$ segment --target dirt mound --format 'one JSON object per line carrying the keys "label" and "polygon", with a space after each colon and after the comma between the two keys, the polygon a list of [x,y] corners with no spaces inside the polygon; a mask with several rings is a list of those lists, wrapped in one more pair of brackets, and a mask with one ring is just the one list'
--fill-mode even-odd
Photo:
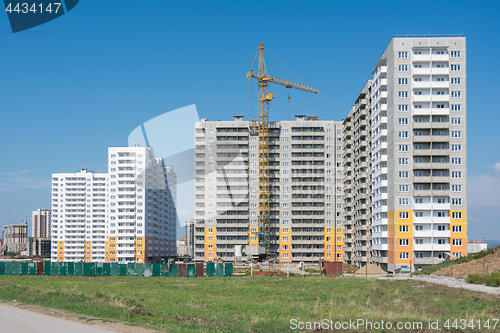
{"label": "dirt mound", "polygon": [[496,250],[495,253],[490,254],[482,258],[469,262],[451,266],[444,268],[433,273],[435,275],[444,275],[449,276],[466,278],[470,274],[489,274],[500,271],[500,250]]}
{"label": "dirt mound", "polygon": [[365,275],[363,274],[372,275],[378,275],[387,274],[381,268],[374,264],[368,264],[368,267],[364,266],[355,272],[354,274],[359,275]]}

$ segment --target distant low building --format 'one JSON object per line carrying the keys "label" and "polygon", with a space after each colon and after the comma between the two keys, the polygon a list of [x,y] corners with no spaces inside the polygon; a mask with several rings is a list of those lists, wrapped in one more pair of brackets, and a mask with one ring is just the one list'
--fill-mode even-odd
{"label": "distant low building", "polygon": [[485,250],[487,250],[487,243],[482,241],[468,241],[467,246],[467,253],[476,253]]}
{"label": "distant low building", "polygon": [[49,237],[30,237],[28,240],[28,255],[31,256],[43,256],[47,254],[50,254],[51,250],[51,238]]}
{"label": "distant low building", "polygon": [[27,249],[27,243],[28,239],[27,234],[28,230],[28,226],[27,222],[22,222],[22,223],[7,225],[4,226],[3,237],[4,248],[9,252],[15,252],[19,253]]}
{"label": "distant low building", "polygon": [[181,257],[182,256],[190,256],[190,258],[193,254],[192,247],[191,245],[187,245],[186,239],[184,236],[181,240],[177,240],[176,242],[177,246],[177,256]]}

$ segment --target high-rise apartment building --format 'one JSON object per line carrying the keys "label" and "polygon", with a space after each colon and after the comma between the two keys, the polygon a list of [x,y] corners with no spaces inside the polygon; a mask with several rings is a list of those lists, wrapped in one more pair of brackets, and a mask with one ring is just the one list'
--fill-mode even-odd
{"label": "high-rise apartment building", "polygon": [[50,237],[51,213],[51,209],[38,209],[32,212],[32,237],[37,238],[41,238]]}
{"label": "high-rise apartment building", "polygon": [[[354,222],[346,224],[346,238],[353,234],[352,249],[348,247],[347,260],[360,266],[368,259],[387,271],[393,271],[401,267],[411,267],[416,268],[441,261],[450,256],[459,257],[466,254],[466,209],[467,205],[466,158],[466,53],[465,36],[449,36],[445,37],[394,37],[374,68],[372,80],[363,89],[351,111],[344,121],[345,148],[366,144],[366,182],[363,186],[363,173],[358,174],[361,188],[367,190],[367,226],[364,225],[363,202],[356,199],[357,191],[344,190],[344,200],[352,204],[351,215]],[[364,153],[353,153],[346,171],[355,177],[356,168],[363,168]],[[356,133],[356,119],[361,121],[359,129],[363,131],[363,122],[366,127],[366,143],[361,135]],[[355,216],[361,216],[357,223]]]}
{"label": "high-rise apartment building", "polygon": [[164,258],[175,256],[176,252],[175,238],[177,217],[175,205],[176,195],[176,176],[171,167],[165,166],[163,160],[155,157],[152,148],[136,146],[132,147],[109,147],[108,152],[108,173],[92,173],[84,169],[76,173],[54,173],[52,179],[52,225],[51,230],[52,244],[51,261],[93,262],[157,262]]}
{"label": "high-rise apartment building", "polygon": [[191,219],[186,221],[185,230],[185,245],[190,247],[190,255],[193,255],[194,251],[194,232],[195,220]]}
{"label": "high-rise apartment building", "polygon": [[[296,120],[288,121],[270,122],[270,197],[272,248],[282,262],[316,262],[321,258],[328,261],[343,260],[343,245],[344,233],[342,221],[342,122],[320,121],[316,117],[296,116]],[[205,119],[195,124],[195,248],[194,259],[198,261],[211,261],[215,259],[234,260],[235,248],[242,249],[243,259],[258,255],[258,222],[259,218],[258,139],[255,122],[244,121],[242,116],[235,116],[233,121],[209,121]]]}
{"label": "high-rise apartment building", "polygon": [[110,147],[108,151],[109,203],[109,223],[107,227],[106,262],[135,262],[139,263],[152,262],[158,262],[162,259],[176,255],[176,225],[177,221],[176,206],[176,175],[172,168],[164,165],[163,159],[156,158],[152,148],[135,145],[134,147]]}
{"label": "high-rise apartment building", "polygon": [[371,81],[369,80],[365,85],[359,94],[354,105],[343,122],[343,170],[344,174],[343,183],[343,190],[344,212],[343,217],[345,237],[344,242],[345,259],[346,263],[350,264],[365,265],[369,243],[370,227],[369,218],[370,204],[370,196],[367,186],[368,180],[369,153],[367,143],[367,121],[368,98]]}
{"label": "high-rise apartment building", "polygon": [[76,173],[53,173],[52,178],[52,214],[51,237],[52,241],[51,256],[51,261],[94,262],[105,262],[105,238],[107,215],[107,173],[97,173],[89,172],[85,168]]}

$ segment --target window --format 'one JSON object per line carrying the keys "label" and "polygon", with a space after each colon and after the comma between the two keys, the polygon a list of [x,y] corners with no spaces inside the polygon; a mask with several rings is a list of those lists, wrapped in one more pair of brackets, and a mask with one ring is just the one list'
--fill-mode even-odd
{"label": "window", "polygon": [[408,138],[408,132],[406,131],[400,131],[398,134],[399,138]]}
{"label": "window", "polygon": [[407,85],[408,83],[408,82],[407,78],[399,78],[398,80],[398,84],[401,85]]}
{"label": "window", "polygon": [[454,178],[462,178],[462,175],[460,171],[452,171],[451,173],[451,177]]}
{"label": "window", "polygon": [[452,219],[462,219],[462,212],[452,212]]}
{"label": "window", "polygon": [[409,246],[409,239],[400,239],[399,241],[399,245],[402,246]]}
{"label": "window", "polygon": [[457,233],[461,233],[462,231],[462,226],[452,226],[452,232]]}
{"label": "window", "polygon": [[455,98],[459,98],[461,96],[461,92],[459,91],[451,91],[451,97]]}
{"label": "window", "polygon": [[398,175],[399,173],[399,178],[401,179],[405,179],[409,178],[409,172],[399,172]]}
{"label": "window", "polygon": [[408,71],[408,65],[400,65],[399,64],[398,69],[400,72],[404,72]]}
{"label": "window", "polygon": [[399,218],[402,219],[409,219],[409,212],[399,212]]}
{"label": "window", "polygon": [[399,165],[408,165],[408,158],[399,158]]}
{"label": "window", "polygon": [[288,242],[289,241],[289,237],[282,237],[282,241],[284,242]]}
{"label": "window", "polygon": [[456,104],[452,104],[451,107],[451,111],[461,111],[461,106]]}
{"label": "window", "polygon": [[451,78],[451,84],[460,84],[461,82],[460,78]]}
{"label": "window", "polygon": [[408,53],[405,51],[402,51],[398,52],[398,58],[408,58]]}
{"label": "window", "polygon": [[460,185],[453,185],[451,186],[452,192],[461,192],[462,190],[462,186]]}
{"label": "window", "polygon": [[408,205],[409,203],[409,202],[408,198],[399,198],[399,205]]}
{"label": "window", "polygon": [[407,152],[408,150],[408,145],[399,145],[398,150],[401,152]]}
{"label": "window", "polygon": [[408,111],[408,105],[398,105],[398,110],[401,111]]}
{"label": "window", "polygon": [[462,205],[462,199],[459,198],[455,198],[451,200],[452,205]]}
{"label": "window", "polygon": [[284,142],[288,142],[289,140],[289,138],[287,137],[283,137],[282,141]]}
{"label": "window", "polygon": [[459,165],[463,164],[461,162],[461,158],[452,158],[451,160],[451,164],[454,165]]}
{"label": "window", "polygon": [[407,125],[408,123],[408,118],[399,118],[398,120],[398,124],[401,125]]}
{"label": "window", "polygon": [[461,118],[451,118],[451,124],[454,125],[460,125],[461,123]]}
{"label": "window", "polygon": [[461,69],[461,65],[459,64],[454,64],[450,66],[451,71],[460,71]]}
{"label": "window", "polygon": [[409,190],[409,186],[407,185],[399,185],[399,192],[408,192]]}
{"label": "window", "polygon": [[409,253],[405,252],[400,252],[399,255],[399,259],[405,260],[403,259],[409,259]]}
{"label": "window", "polygon": [[461,51],[451,51],[450,54],[452,58],[457,58],[461,57]]}
{"label": "window", "polygon": [[406,91],[399,91],[398,93],[398,97],[401,98],[408,98],[408,92]]}
{"label": "window", "polygon": [[453,239],[452,242],[452,246],[462,246],[462,239]]}

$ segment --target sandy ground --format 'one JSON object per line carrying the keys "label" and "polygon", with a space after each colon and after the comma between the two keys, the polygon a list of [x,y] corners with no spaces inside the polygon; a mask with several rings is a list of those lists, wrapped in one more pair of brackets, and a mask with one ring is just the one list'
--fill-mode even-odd
{"label": "sandy ground", "polygon": [[489,274],[500,271],[500,250],[498,250],[494,253],[486,256],[480,259],[471,261],[471,262],[450,266],[435,272],[434,275],[444,275],[449,276],[466,278],[470,274]]}

